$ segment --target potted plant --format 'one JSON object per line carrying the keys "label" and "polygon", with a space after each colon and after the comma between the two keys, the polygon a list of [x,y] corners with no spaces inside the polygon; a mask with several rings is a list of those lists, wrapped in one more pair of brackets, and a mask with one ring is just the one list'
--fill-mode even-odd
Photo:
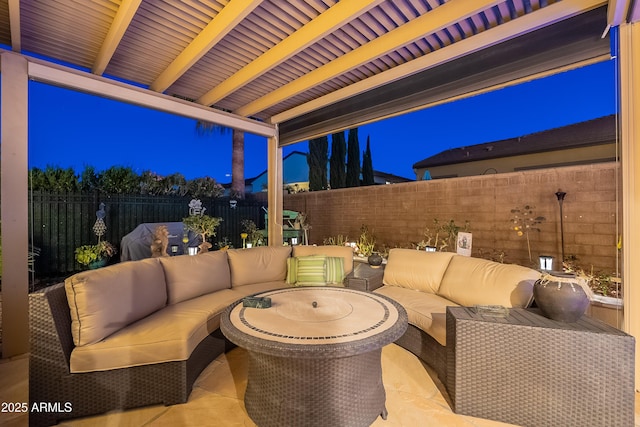
{"label": "potted plant", "polygon": [[530,265],[533,265],[533,261],[530,242],[530,232],[536,231],[537,232],[541,232],[541,230],[538,226],[544,222],[546,218],[542,216],[537,216],[534,211],[535,207],[530,205],[526,205],[522,208],[516,207],[515,209],[511,209],[511,213],[513,216],[511,219],[513,229],[519,237],[524,235],[526,237],[527,247]]}
{"label": "potted plant", "polygon": [[375,236],[371,233],[366,225],[362,225],[360,229],[361,234],[357,242],[357,251],[360,256],[366,258],[370,265],[378,267],[382,264],[382,257],[379,255],[374,256],[375,252],[374,251],[376,240]]}
{"label": "potted plant", "polygon": [[437,251],[456,251],[458,232],[470,232],[470,225],[469,221],[465,221],[464,226],[459,226],[452,218],[449,222],[441,223],[439,219],[434,218],[433,222],[434,226],[431,228],[426,225],[423,234],[424,238],[416,244],[416,250]]}
{"label": "potted plant", "polygon": [[117,249],[112,244],[107,241],[100,241],[94,245],[84,245],[75,249],[75,258],[78,263],[87,267],[93,269],[105,266],[110,258],[117,253]]}
{"label": "potted plant", "polygon": [[207,252],[213,245],[207,241],[208,238],[216,235],[215,231],[222,220],[222,218],[208,216],[210,215],[191,215],[182,219],[184,227],[201,236],[202,242],[200,245],[200,253]]}
{"label": "potted plant", "polygon": [[[243,240],[243,247],[254,247],[260,245],[263,239],[263,235],[257,228],[255,222],[249,219],[243,219],[240,224],[242,230],[241,237]],[[247,245],[248,242],[251,245]]]}
{"label": "potted plant", "polygon": [[579,265],[576,255],[568,255],[563,264],[563,270],[573,273],[587,281],[593,293],[590,310],[591,316],[603,321],[613,326],[621,329],[623,321],[623,288],[621,279],[617,274],[594,270],[594,268],[584,268]]}

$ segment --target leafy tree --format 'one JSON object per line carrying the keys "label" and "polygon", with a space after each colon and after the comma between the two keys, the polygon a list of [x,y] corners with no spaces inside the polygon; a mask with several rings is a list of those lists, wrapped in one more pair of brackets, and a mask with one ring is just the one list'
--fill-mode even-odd
{"label": "leafy tree", "polygon": [[47,166],[44,171],[38,168],[32,168],[30,175],[30,185],[33,190],[48,191],[61,193],[70,192],[77,192],[80,187],[78,178],[72,168],[68,168],[64,169],[56,166]]}
{"label": "leafy tree", "polygon": [[346,187],[356,187],[360,185],[360,154],[358,136],[358,128],[349,129],[348,136],[348,149],[347,147],[348,154],[346,168]]}
{"label": "leafy tree", "polygon": [[362,173],[362,184],[366,186],[370,185],[374,185],[374,177],[372,161],[370,146],[370,138],[368,135],[367,138],[366,149],[363,154]]}
{"label": "leafy tree", "polygon": [[340,188],[344,188],[346,184],[345,158],[346,154],[346,144],[344,136],[344,132],[340,132],[332,134],[332,143],[330,161],[330,185],[332,189]]}
{"label": "leafy tree", "polygon": [[99,189],[101,179],[101,174],[98,173],[93,166],[86,166],[81,174],[80,183],[80,190],[83,192],[88,193],[96,191]]}
{"label": "leafy tree", "polygon": [[41,168],[34,167],[30,169],[29,178],[29,188],[36,191],[43,190],[47,190],[47,180],[44,172]]}
{"label": "leafy tree", "polygon": [[327,190],[327,172],[328,150],[328,136],[324,136],[309,141],[309,152],[307,156],[307,161],[309,168],[309,190],[312,191]]}
{"label": "leafy tree", "polygon": [[182,219],[182,222],[186,228],[192,231],[200,236],[202,240],[200,247],[202,252],[208,251],[213,245],[206,240],[210,237],[216,236],[216,229],[223,220],[221,217],[212,217],[208,215],[191,215]]}
{"label": "leafy tree", "polygon": [[162,181],[163,187],[163,195],[174,195],[183,196],[187,194],[187,181],[184,176],[180,173],[175,173],[165,177]]}
{"label": "leafy tree", "polygon": [[144,194],[157,195],[161,194],[161,182],[163,177],[158,174],[154,172],[149,170],[144,170],[140,177],[140,194]]}
{"label": "leafy tree", "polygon": [[207,177],[193,179],[187,182],[187,188],[188,192],[191,196],[195,198],[208,197],[221,197],[224,192],[224,188],[213,178]]}
{"label": "leafy tree", "polygon": [[135,173],[131,167],[113,166],[103,172],[102,177],[101,188],[105,193],[116,194],[138,194],[140,191],[140,177]]}
{"label": "leafy tree", "polygon": [[174,195],[183,196],[188,193],[189,189],[187,181],[181,173],[175,173],[164,177],[148,170],[143,172],[140,178],[140,194],[163,195]]}

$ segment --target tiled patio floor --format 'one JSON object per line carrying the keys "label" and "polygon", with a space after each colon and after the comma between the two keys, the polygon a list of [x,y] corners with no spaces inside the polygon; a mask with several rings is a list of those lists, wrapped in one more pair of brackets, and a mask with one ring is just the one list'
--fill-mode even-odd
{"label": "tiled patio floor", "polygon": [[[59,425],[70,427],[123,426],[131,427],[154,426],[180,427],[185,426],[210,426],[214,427],[255,426],[244,410],[243,398],[246,385],[247,359],[244,349],[237,348],[213,361],[199,377],[187,403],[168,407],[155,406],[65,422]],[[421,426],[490,427],[508,426],[509,424],[453,414],[435,378],[415,356],[396,345],[388,345],[382,351],[383,378],[387,395],[387,406],[389,413],[387,421],[378,418],[373,425],[379,427]],[[12,360],[0,360],[0,402],[27,402],[27,384],[28,357],[23,356]],[[0,413],[0,425],[4,427],[27,426],[27,415]],[[640,394],[636,393],[636,404],[635,427],[640,427],[640,415],[638,409],[640,402]]]}

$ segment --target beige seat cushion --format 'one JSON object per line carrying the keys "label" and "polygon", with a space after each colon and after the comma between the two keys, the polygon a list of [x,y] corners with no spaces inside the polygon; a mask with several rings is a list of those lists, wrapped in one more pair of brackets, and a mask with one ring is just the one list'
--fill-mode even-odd
{"label": "beige seat cushion", "polygon": [[236,293],[229,289],[226,289],[168,306],[118,331],[102,341],[89,345],[75,348],[71,354],[70,366],[71,372],[85,372],[100,371],[165,362],[186,360],[198,344],[209,334],[220,327],[220,315],[225,308],[238,299]]}
{"label": "beige seat cushion", "polygon": [[507,307],[526,307],[531,300],[534,282],[540,277],[540,273],[532,269],[514,264],[503,264],[487,260],[456,255],[451,261],[442,281],[438,294],[463,306],[472,306],[477,304],[488,305],[501,305]]}
{"label": "beige seat cushion", "polygon": [[289,284],[284,281],[274,281],[272,282],[266,282],[248,285],[237,287],[233,287],[232,290],[236,296],[236,300],[243,298],[246,296],[252,295],[277,289],[293,287]]}
{"label": "beige seat cushion", "polygon": [[302,245],[297,245],[293,247],[293,252],[292,256],[297,257],[316,255],[325,255],[329,257],[341,257],[344,261],[344,274],[347,275],[353,271],[353,248],[349,246],[325,245],[316,246]]}
{"label": "beige seat cushion", "polygon": [[65,280],[65,288],[71,314],[73,339],[76,346],[82,346],[97,342],[130,324],[166,306],[167,302],[167,293],[164,272],[157,258],[125,262],[111,266],[79,273]]}
{"label": "beige seat cushion", "polygon": [[394,248],[389,253],[387,264],[384,271],[383,282],[386,285],[414,289],[429,293],[437,293],[442,279],[451,259],[454,254],[446,252],[429,252],[410,249]]}
{"label": "beige seat cushion", "polygon": [[423,292],[413,289],[404,288],[393,286],[384,286],[375,290],[374,293],[378,293],[384,295],[393,299],[402,305],[407,312],[408,319],[408,323],[413,325],[419,328],[437,340],[441,345],[446,346],[446,306],[456,306],[458,305],[435,294]]}
{"label": "beige seat cushion", "polygon": [[246,249],[231,249],[227,251],[228,253],[231,276],[231,283],[232,287],[242,286],[252,284],[277,281],[285,281],[287,269],[286,264],[286,259],[291,255],[291,247],[287,246],[265,246]]}
{"label": "beige seat cushion", "polygon": [[202,295],[231,287],[230,271],[226,251],[212,251],[193,256],[186,255],[160,258],[160,262],[165,272],[167,287],[168,303],[173,304]]}

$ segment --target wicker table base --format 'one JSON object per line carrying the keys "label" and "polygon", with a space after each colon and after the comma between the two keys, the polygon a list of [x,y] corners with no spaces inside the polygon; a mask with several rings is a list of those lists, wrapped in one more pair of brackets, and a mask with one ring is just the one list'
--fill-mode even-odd
{"label": "wicker table base", "polygon": [[550,320],[530,310],[512,308],[507,318],[495,318],[478,314],[473,308],[449,307],[447,311],[447,349],[448,353],[447,386],[456,413],[497,420],[522,426],[541,427],[612,427],[616,426],[629,427],[634,425],[634,357],[635,341],[633,337],[599,321],[584,317],[575,323],[566,323]]}
{"label": "wicker table base", "polygon": [[382,351],[378,349],[364,354],[344,358],[310,359],[271,356],[249,351],[249,380],[245,396],[245,406],[250,417],[259,427],[304,426],[314,427],[341,426],[370,426],[379,415],[386,419],[386,410],[385,406],[386,394],[383,386],[380,360]]}
{"label": "wicker table base", "polygon": [[249,357],[248,383],[244,399],[247,413],[259,427],[305,426],[369,426],[379,416],[386,418],[385,400],[386,396],[382,381],[381,348],[399,338],[407,328],[407,313],[399,304],[383,296],[342,288],[319,287],[276,290],[258,295],[271,297],[272,307],[265,309],[243,307],[240,301],[229,307],[221,317],[221,330],[229,340],[246,349]]}

